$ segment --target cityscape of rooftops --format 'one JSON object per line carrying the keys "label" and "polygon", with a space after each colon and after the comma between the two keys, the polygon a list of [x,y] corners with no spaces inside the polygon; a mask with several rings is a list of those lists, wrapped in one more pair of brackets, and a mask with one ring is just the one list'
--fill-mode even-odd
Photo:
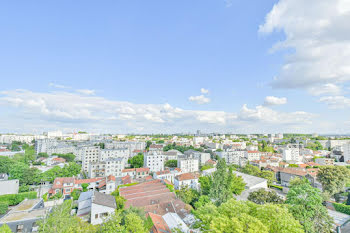
{"label": "cityscape of rooftops", "polygon": [[107,0],[103,1],[81,0],[23,1],[0,1],[0,233],[197,233],[350,233],[350,0],[345,0],[221,0],[133,1]]}

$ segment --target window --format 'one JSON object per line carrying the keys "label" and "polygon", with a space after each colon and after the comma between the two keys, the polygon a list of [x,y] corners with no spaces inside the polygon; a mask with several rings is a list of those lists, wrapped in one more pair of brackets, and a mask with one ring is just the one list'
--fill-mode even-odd
{"label": "window", "polygon": [[23,225],[17,225],[16,233],[17,232],[23,232]]}
{"label": "window", "polygon": [[98,214],[95,214],[95,219],[98,219]]}

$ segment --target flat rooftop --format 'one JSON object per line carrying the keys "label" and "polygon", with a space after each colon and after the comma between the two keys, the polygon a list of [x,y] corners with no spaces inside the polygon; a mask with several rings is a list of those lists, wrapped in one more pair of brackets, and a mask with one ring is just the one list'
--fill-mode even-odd
{"label": "flat rooftop", "polygon": [[30,200],[25,200],[23,201],[19,204],[13,208],[12,208],[11,212],[26,211],[30,210],[35,206],[42,200],[40,199],[34,199]]}
{"label": "flat rooftop", "polygon": [[10,212],[2,218],[0,219],[0,223],[4,223],[17,221],[30,219],[44,217],[46,214],[48,210],[46,209],[39,209],[35,210],[26,212]]}

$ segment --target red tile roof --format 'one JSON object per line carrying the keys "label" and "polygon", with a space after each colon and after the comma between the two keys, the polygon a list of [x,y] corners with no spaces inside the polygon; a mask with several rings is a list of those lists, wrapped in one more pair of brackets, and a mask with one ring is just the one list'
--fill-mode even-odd
{"label": "red tile roof", "polygon": [[162,217],[162,216],[155,214],[154,214],[151,212],[149,212],[148,215],[151,219],[153,223],[154,224],[152,228],[152,232],[157,233],[171,233],[169,226],[166,223]]}
{"label": "red tile roof", "polygon": [[176,176],[175,180],[176,179],[180,181],[187,180],[199,179],[198,178],[199,176],[197,174],[193,173],[186,173]]}

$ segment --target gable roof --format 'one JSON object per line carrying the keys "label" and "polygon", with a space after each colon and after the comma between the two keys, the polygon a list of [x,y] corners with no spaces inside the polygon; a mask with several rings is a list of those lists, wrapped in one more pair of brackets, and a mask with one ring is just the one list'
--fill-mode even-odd
{"label": "gable roof", "polygon": [[117,208],[116,207],[115,197],[111,195],[106,194],[95,191],[94,190],[94,195],[93,200],[92,202],[96,204],[113,208]]}
{"label": "gable roof", "polygon": [[162,216],[155,214],[151,212],[148,213],[148,214],[152,221],[154,225],[153,227],[154,233],[171,233],[169,226],[166,223],[162,217]]}

